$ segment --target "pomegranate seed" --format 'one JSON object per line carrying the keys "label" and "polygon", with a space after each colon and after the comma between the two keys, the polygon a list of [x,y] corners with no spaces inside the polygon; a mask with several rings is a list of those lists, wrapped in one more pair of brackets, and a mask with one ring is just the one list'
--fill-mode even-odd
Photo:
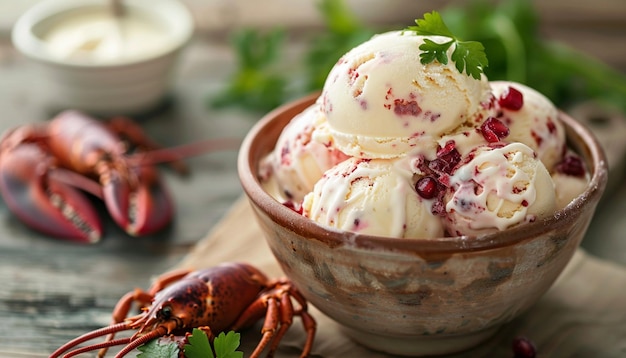
{"label": "pomegranate seed", "polygon": [[444,217],[446,214],[445,204],[444,204],[442,199],[440,198],[436,200],[435,201],[431,208],[431,213],[436,216],[440,216]]}
{"label": "pomegranate seed", "polygon": [[445,146],[438,149],[437,154],[438,158],[435,159],[429,163],[429,168],[437,172],[442,173],[451,174],[455,166],[460,162],[461,156],[455,146],[455,142],[451,140],[451,141],[446,142]]}
{"label": "pomegranate seed", "polygon": [[509,135],[509,130],[508,126],[501,121],[496,118],[492,117],[488,117],[483,123],[480,128],[480,130],[484,138],[490,143],[498,142]]}
{"label": "pomegranate seed", "polygon": [[443,147],[438,148],[437,152],[437,156],[442,156],[447,154],[455,150],[456,150],[456,146],[454,140],[448,140]]}
{"label": "pomegranate seed", "polygon": [[518,337],[514,339],[512,346],[514,355],[515,358],[535,358],[537,354],[536,349],[534,345],[530,340],[525,337]]}
{"label": "pomegranate seed", "polygon": [[557,163],[556,170],[559,172],[567,175],[579,177],[583,177],[586,172],[584,164],[581,158],[573,153],[570,153],[565,155],[561,162]]}
{"label": "pomegranate seed", "polygon": [[439,190],[438,189],[438,185],[436,179],[430,176],[426,176],[418,180],[416,184],[415,183],[415,188],[417,192],[422,198],[426,199],[430,199],[435,198],[438,194]]}
{"label": "pomegranate seed", "polygon": [[498,101],[501,107],[511,110],[516,111],[522,108],[524,102],[523,99],[523,94],[519,91],[513,87],[509,86],[508,91],[501,96]]}

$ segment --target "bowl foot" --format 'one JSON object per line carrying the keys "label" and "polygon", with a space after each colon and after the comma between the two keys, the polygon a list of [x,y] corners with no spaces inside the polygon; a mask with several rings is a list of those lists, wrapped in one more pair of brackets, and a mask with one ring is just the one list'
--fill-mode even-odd
{"label": "bowl foot", "polygon": [[356,330],[346,327],[342,327],[345,333],[356,342],[368,348],[390,354],[406,356],[424,356],[450,354],[471,348],[486,340],[496,333],[499,327],[498,326],[482,331],[463,335],[438,337],[433,335],[428,335],[409,337],[397,337],[383,336]]}

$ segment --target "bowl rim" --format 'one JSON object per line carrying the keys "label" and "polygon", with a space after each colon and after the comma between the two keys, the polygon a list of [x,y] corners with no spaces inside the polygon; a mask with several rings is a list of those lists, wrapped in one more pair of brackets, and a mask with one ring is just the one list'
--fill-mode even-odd
{"label": "bowl rim", "polygon": [[[608,168],[607,159],[603,149],[591,131],[580,122],[559,110],[559,119],[565,124],[568,140],[573,139],[579,152],[592,173],[585,191],[567,205],[550,216],[540,220],[511,228],[506,230],[507,235],[501,235],[501,232],[476,236],[448,236],[433,238],[395,238],[352,233],[324,226],[304,217],[281,203],[264,190],[257,175],[252,169],[258,169],[258,163],[254,163],[252,153],[259,141],[259,133],[272,124],[274,120],[289,111],[299,112],[314,103],[320,93],[314,93],[287,103],[266,114],[252,127],[242,142],[238,157],[238,173],[241,184],[249,200],[275,222],[289,230],[299,233],[307,238],[322,241],[332,247],[347,245],[358,249],[411,252],[413,253],[444,254],[479,251],[501,248],[531,239],[539,234],[564,227],[577,220],[585,205],[596,205],[605,189],[608,177]],[[260,157],[268,153],[256,153]]]}
{"label": "bowl rim", "polygon": [[49,56],[45,42],[34,33],[34,28],[49,18],[68,12],[84,9],[106,9],[106,2],[95,0],[47,0],[38,3],[26,10],[16,21],[11,32],[11,39],[15,48],[28,57],[38,61],[59,66],[90,69],[101,68],[115,68],[144,63],[169,55],[177,51],[189,42],[194,32],[194,20],[188,8],[178,0],[154,0],[148,3],[141,0],[125,0],[125,6],[141,11],[148,10],[167,23],[172,24],[176,31],[171,34],[172,41],[168,46],[164,46],[160,51],[154,52],[147,56],[139,56],[129,60],[113,61],[101,63],[82,60],[65,59]]}

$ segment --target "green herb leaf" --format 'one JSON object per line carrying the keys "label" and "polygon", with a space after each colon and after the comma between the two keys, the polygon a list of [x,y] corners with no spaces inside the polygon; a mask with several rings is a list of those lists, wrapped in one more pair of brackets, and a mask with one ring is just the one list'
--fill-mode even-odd
{"label": "green herb leaf", "polygon": [[188,358],[243,358],[243,352],[237,350],[240,344],[240,334],[233,331],[226,333],[222,332],[214,339],[213,344],[214,350],[212,349],[207,336],[203,330],[194,328],[191,335],[188,338],[189,343],[185,345],[184,349],[185,357]]}
{"label": "green herb leaf", "polygon": [[434,12],[424,14],[424,18],[415,20],[417,26],[410,26],[409,29],[416,32],[418,35],[431,36],[442,36],[449,37],[455,39],[457,39],[448,28],[445,24],[441,16],[437,11],[432,11]]}
{"label": "green herb leaf", "polygon": [[186,358],[215,358],[209,342],[209,340],[206,334],[202,329],[194,328],[191,335],[187,338],[189,343],[184,345],[184,350]]}
{"label": "green herb leaf", "polygon": [[460,41],[462,42],[457,42],[457,46],[455,50],[452,54],[451,58],[455,63],[457,70],[462,73],[465,68],[466,73],[476,79],[480,78],[482,72],[488,61],[483,45],[479,42],[471,41],[466,42]]}
{"label": "green herb leaf", "polygon": [[235,350],[240,346],[240,334],[233,331],[231,331],[226,334],[222,332],[215,338],[214,343],[216,358],[243,358],[243,352]]}
{"label": "green herb leaf", "polygon": [[137,348],[141,353],[137,354],[137,358],[178,358],[179,354],[179,349],[176,343],[172,342],[165,344],[159,344],[158,339],[154,339],[143,345]]}
{"label": "green herb leaf", "polygon": [[447,51],[454,41],[450,41],[446,43],[439,44],[429,39],[424,39],[424,44],[419,47],[423,51],[420,55],[421,61],[424,64],[433,62],[435,60],[444,65],[448,63]]}
{"label": "green herb leaf", "polygon": [[483,71],[488,65],[488,61],[484,47],[481,43],[474,41],[462,41],[452,33],[443,21],[441,16],[438,12],[434,11],[433,12],[424,14],[424,19],[416,19],[417,26],[409,26],[407,30],[414,31],[416,34],[426,36],[441,36],[451,38],[451,41],[440,43],[435,42],[429,39],[424,39],[424,44],[420,45],[419,49],[423,51],[420,55],[420,63],[427,64],[436,61],[444,65],[448,63],[447,52],[452,44],[456,45],[450,59],[455,62],[455,66],[460,73],[464,72],[475,79],[479,79]]}

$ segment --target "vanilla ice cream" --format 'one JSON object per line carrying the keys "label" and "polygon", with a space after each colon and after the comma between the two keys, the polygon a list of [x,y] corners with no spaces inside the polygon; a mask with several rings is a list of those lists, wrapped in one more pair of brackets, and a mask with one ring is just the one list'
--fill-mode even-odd
{"label": "vanilla ice cream", "polygon": [[[420,45],[424,44],[424,36],[419,36],[410,31],[394,31],[377,35],[346,53],[330,71],[321,95],[322,108],[326,115],[331,133],[339,149],[351,156],[371,158],[391,158],[403,156],[416,147],[432,152],[439,137],[472,120],[472,116],[481,108],[481,102],[488,99],[490,90],[486,77],[478,80],[459,72],[451,60],[446,65],[436,62],[424,65],[420,63]],[[446,37],[431,36],[431,41],[440,42],[450,41]],[[449,57],[455,46],[451,46],[448,52]]]}
{"label": "vanilla ice cream", "polygon": [[526,222],[530,222],[550,214],[556,210],[555,189],[550,174],[541,161],[537,159],[533,150],[523,143],[512,143],[502,146],[498,145],[478,147],[469,157],[469,161],[459,166],[449,179],[449,191],[446,195],[446,215],[444,221],[448,232],[452,235],[477,235],[505,229]]}
{"label": "vanilla ice cream", "polygon": [[569,175],[563,173],[557,172],[552,175],[552,179],[555,185],[556,205],[558,209],[562,209],[570,203],[574,199],[584,192],[589,180],[587,176],[582,177]]}
{"label": "vanilla ice cream", "polygon": [[546,97],[537,91],[522,84],[503,81],[492,81],[490,84],[494,95],[497,100],[495,108],[498,113],[496,117],[508,126],[510,133],[506,138],[506,142],[521,142],[527,145],[535,151],[548,170],[552,170],[554,166],[562,157],[565,147],[565,130],[557,118],[558,112],[554,104]]}
{"label": "vanilla ice cream", "polygon": [[581,157],[570,150],[568,150],[561,161],[557,164],[552,172],[552,177],[556,190],[556,200],[557,208],[561,209],[568,205],[570,202],[584,192],[589,180],[589,172],[585,166]]}
{"label": "vanilla ice cream", "polygon": [[[335,148],[331,138],[326,135],[327,131],[323,129],[327,122],[317,103],[306,109],[292,119],[282,132],[277,141],[276,148],[270,155],[265,158],[261,164],[261,179],[266,190],[282,201],[290,201],[298,205],[306,194],[310,192],[315,184],[322,176],[323,172],[349,157]],[[315,135],[316,131],[320,131],[319,135]]]}
{"label": "vanilla ice cream", "polygon": [[[265,162],[266,171],[276,177],[265,182],[274,184],[277,198],[292,204],[305,216],[322,225],[357,233],[398,238],[433,238],[448,235],[484,235],[543,218],[566,205],[585,189],[589,174],[581,159],[567,150],[564,129],[555,106],[542,94],[522,84],[502,81],[488,82],[484,74],[479,80],[460,72],[452,60],[445,64],[435,61],[425,64],[420,61],[421,45],[428,39],[440,44],[451,39],[437,36],[420,36],[411,31],[395,31],[377,35],[346,53],[330,71],[321,94],[314,105],[292,120],[281,136],[274,151]],[[448,49],[448,58],[452,59],[455,44]]]}
{"label": "vanilla ice cream", "polygon": [[306,196],[302,204],[303,215],[321,224],[338,229],[364,234],[401,238],[418,238],[439,237],[443,235],[443,227],[440,218],[431,214],[430,210],[433,201],[424,199],[417,194],[414,187],[413,174],[404,160],[364,159],[353,157],[337,165],[325,173],[311,193]]}

